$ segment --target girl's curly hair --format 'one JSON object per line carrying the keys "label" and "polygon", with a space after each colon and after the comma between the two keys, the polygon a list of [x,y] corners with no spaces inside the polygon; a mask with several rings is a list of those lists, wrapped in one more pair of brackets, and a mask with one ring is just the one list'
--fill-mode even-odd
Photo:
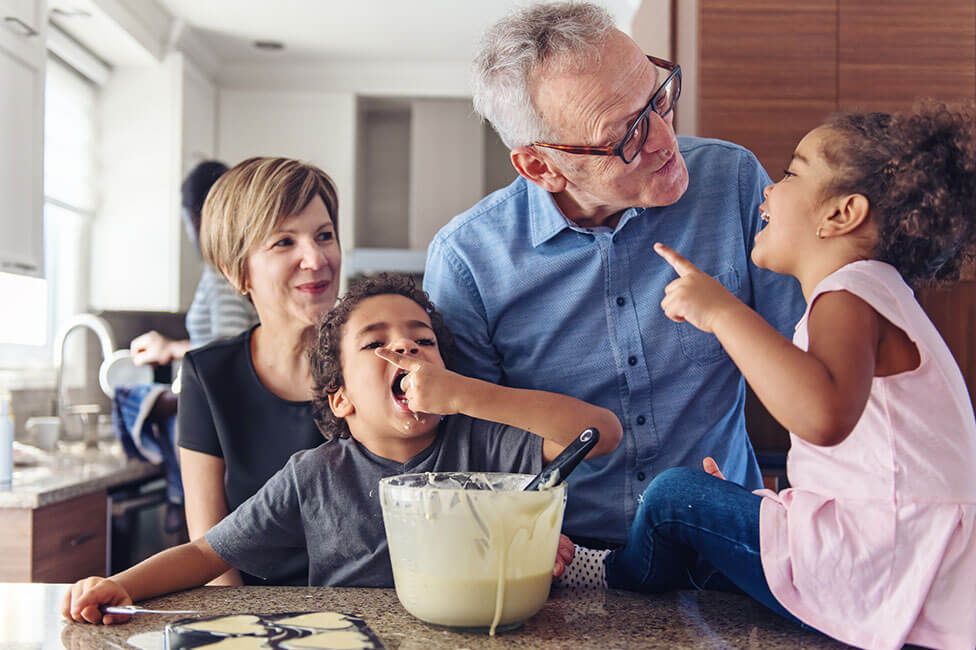
{"label": "girl's curly hair", "polygon": [[957,279],[961,267],[972,259],[976,242],[976,108],[971,104],[952,106],[927,101],[918,104],[912,112],[901,114],[867,113],[847,113],[833,116],[823,125],[840,136],[826,140],[823,153],[829,165],[836,170],[835,179],[825,190],[830,195],[858,193],[867,197],[878,231],[877,258],[896,267],[909,285],[930,281],[951,281]]}
{"label": "girl's curly hair", "polygon": [[332,412],[329,403],[329,395],[335,393],[344,383],[341,362],[341,347],[343,327],[356,307],[364,300],[370,297],[389,294],[405,296],[419,305],[429,316],[441,356],[446,366],[450,367],[453,354],[453,337],[426,292],[418,288],[409,276],[381,273],[358,282],[351,287],[332,310],[325,315],[318,325],[316,341],[310,351],[310,363],[314,385],[313,392],[313,405],[316,422],[320,431],[327,440],[350,437],[348,426],[344,419],[337,418]]}

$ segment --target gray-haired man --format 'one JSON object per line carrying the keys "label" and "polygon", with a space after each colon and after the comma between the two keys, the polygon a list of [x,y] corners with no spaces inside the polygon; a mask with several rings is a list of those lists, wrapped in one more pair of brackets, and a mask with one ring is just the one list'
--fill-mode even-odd
{"label": "gray-haired man", "polygon": [[613,410],[624,425],[624,439],[617,452],[579,467],[572,477],[565,527],[570,536],[622,543],[645,487],[655,475],[672,466],[699,466],[703,457],[714,456],[728,478],[753,489],[762,480],[744,425],[745,386],[741,375],[714,336],[668,320],[658,305],[675,272],[651,250],[657,240],[681,252],[785,333],[802,314],[802,298],[795,280],[758,269],[749,261],[754,236],[762,226],[758,207],[769,178],[750,151],[726,142],[675,136],[672,121],[682,79],[679,66],[645,55],[629,37],[615,28],[608,12],[592,4],[561,3],[531,6],[500,21],[488,32],[476,65],[474,107],[492,123],[508,147],[519,178],[455,218],[437,234],[428,251],[425,285],[457,339],[458,371],[513,386],[566,393]]}

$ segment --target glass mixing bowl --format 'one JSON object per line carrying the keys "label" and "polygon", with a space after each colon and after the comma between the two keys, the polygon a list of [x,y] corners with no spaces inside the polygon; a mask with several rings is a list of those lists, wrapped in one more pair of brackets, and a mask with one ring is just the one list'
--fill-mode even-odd
{"label": "glass mixing bowl", "polygon": [[380,480],[380,498],[398,599],[411,614],[426,622],[453,627],[476,628],[493,632],[516,627],[543,607],[548,595],[566,499],[566,484],[539,491],[521,491],[534,476],[522,474],[449,472],[445,473],[407,474]]}

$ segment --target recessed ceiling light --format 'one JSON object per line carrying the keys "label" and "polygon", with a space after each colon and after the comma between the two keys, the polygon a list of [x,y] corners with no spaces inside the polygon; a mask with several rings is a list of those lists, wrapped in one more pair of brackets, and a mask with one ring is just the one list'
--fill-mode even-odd
{"label": "recessed ceiling light", "polygon": [[265,40],[258,40],[253,42],[254,48],[267,51],[278,51],[284,49],[284,45],[281,41]]}

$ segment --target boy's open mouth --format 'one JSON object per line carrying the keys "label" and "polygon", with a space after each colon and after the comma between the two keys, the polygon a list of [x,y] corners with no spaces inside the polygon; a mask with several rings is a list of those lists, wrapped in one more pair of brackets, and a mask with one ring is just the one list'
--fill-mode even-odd
{"label": "boy's open mouth", "polygon": [[402,382],[404,378],[408,374],[406,370],[400,369],[395,375],[391,387],[391,391],[397,403],[404,407],[408,407],[408,402],[405,395],[405,392],[402,386]]}

